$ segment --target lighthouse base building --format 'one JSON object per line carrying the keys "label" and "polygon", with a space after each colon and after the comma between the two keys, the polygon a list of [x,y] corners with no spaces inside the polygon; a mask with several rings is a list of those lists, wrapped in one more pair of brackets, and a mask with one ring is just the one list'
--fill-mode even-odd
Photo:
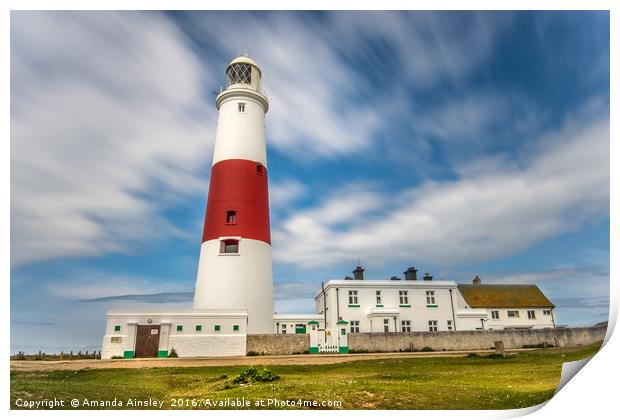
{"label": "lighthouse base building", "polygon": [[397,333],[505,329],[554,328],[553,305],[536,286],[510,286],[482,285],[478,277],[472,285],[458,285],[452,281],[434,281],[429,274],[418,281],[414,267],[406,270],[404,280],[394,277],[389,280],[364,280],[362,267],[353,270],[354,277],[327,281],[315,295],[316,314],[274,314],[271,245],[268,194],[268,172],[265,135],[265,116],[270,105],[262,87],[262,73],[256,62],[247,56],[239,56],[226,67],[227,86],[216,97],[218,119],[206,212],[196,282],[193,308],[184,310],[108,311],[101,358],[169,357],[173,352],[180,357],[246,356],[248,334],[276,335],[309,334],[307,352],[348,352],[348,335],[358,333]]}

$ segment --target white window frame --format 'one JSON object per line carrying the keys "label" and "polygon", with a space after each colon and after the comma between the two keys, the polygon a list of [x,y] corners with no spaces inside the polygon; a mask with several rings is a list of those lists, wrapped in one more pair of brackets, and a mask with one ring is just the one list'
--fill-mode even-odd
{"label": "white window frame", "polygon": [[281,332],[282,334],[286,334],[287,332],[286,324],[281,324]]}
{"label": "white window frame", "polygon": [[401,320],[401,332],[411,332],[411,321],[409,320]]}
{"label": "white window frame", "polygon": [[358,291],[356,290],[350,290],[348,291],[349,305],[354,305],[358,304]]}
{"label": "white window frame", "polygon": [[359,333],[360,331],[360,321],[350,321],[350,332],[353,333]]}
{"label": "white window frame", "polygon": [[453,331],[453,321],[451,320],[447,320],[447,327],[448,331]]}
{"label": "white window frame", "polygon": [[547,309],[543,310],[543,315],[547,316],[551,316],[551,312],[552,313],[550,309]]}
{"label": "white window frame", "polygon": [[435,291],[426,291],[426,304],[429,305],[434,305],[436,304],[435,295]]}
{"label": "white window frame", "polygon": [[377,305],[381,305],[382,303],[382,295],[381,290],[376,290],[376,303]]}
{"label": "white window frame", "polygon": [[401,305],[407,305],[408,303],[408,291],[404,290],[400,290],[399,293],[399,301]]}
{"label": "white window frame", "polygon": [[437,332],[438,330],[438,321],[436,320],[429,320],[428,322],[429,328],[429,332]]}
{"label": "white window frame", "polygon": [[245,111],[245,105],[247,105],[243,102],[239,102],[238,105],[238,112],[240,113],[244,113]]}
{"label": "white window frame", "polygon": [[527,310],[528,321],[529,320],[536,320],[536,311],[534,310]]}
{"label": "white window frame", "polygon": [[507,313],[507,317],[510,318],[520,318],[520,314],[518,310],[508,310]]}
{"label": "white window frame", "polygon": [[491,316],[492,320],[498,320],[500,319],[499,310],[491,310]]}
{"label": "white window frame", "polygon": [[384,333],[388,333],[389,331],[389,322],[390,320],[386,318],[383,323],[384,329]]}

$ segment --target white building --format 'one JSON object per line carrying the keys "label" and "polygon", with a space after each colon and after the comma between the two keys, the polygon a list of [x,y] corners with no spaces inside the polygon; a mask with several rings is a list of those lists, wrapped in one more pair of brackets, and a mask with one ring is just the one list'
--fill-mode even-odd
{"label": "white building", "polygon": [[[458,284],[453,281],[435,280],[427,273],[422,280],[417,280],[416,271],[412,266],[406,271],[404,280],[395,277],[390,280],[364,280],[362,267],[358,267],[353,272],[356,278],[334,279],[325,283],[315,296],[316,313],[322,318],[317,320],[316,315],[289,315],[287,319],[289,325],[299,325],[310,319],[319,321],[318,331],[331,332],[325,339],[326,343],[336,344],[340,340],[341,334],[332,333],[341,328],[342,321],[346,321],[347,333],[393,333],[480,330],[550,328],[555,328],[553,311],[554,307],[536,285],[482,285],[480,278],[476,277],[471,285]],[[299,333],[306,330],[287,328],[283,330],[281,321],[278,325],[274,324],[274,332],[281,334]],[[276,315],[283,320],[285,315]]]}

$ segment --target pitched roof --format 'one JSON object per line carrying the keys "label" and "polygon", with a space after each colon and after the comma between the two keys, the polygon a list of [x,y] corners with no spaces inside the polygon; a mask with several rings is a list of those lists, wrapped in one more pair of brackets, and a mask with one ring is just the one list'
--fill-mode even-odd
{"label": "pitched roof", "polygon": [[468,305],[472,308],[516,308],[539,307],[556,307],[542,292],[536,285],[480,285],[459,284],[458,288]]}

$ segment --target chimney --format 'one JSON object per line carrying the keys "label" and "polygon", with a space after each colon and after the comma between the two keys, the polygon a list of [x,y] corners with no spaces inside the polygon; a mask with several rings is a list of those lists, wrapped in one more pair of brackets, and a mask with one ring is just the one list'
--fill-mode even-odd
{"label": "chimney", "polygon": [[362,280],[364,279],[364,275],[363,274],[364,270],[359,264],[352,273],[353,273],[355,281],[356,280]]}
{"label": "chimney", "polygon": [[416,267],[410,267],[403,273],[405,276],[405,280],[417,280],[417,269],[414,268]]}
{"label": "chimney", "polygon": [[473,280],[473,282],[472,280],[473,285],[477,286],[481,284],[481,279],[477,274],[476,276]]}
{"label": "chimney", "polygon": [[428,272],[426,272],[423,278],[423,280],[427,281],[431,281],[433,278],[432,274],[431,276]]}
{"label": "chimney", "polygon": [[391,280],[395,280],[397,281],[402,279],[396,276],[393,276],[389,279]]}

